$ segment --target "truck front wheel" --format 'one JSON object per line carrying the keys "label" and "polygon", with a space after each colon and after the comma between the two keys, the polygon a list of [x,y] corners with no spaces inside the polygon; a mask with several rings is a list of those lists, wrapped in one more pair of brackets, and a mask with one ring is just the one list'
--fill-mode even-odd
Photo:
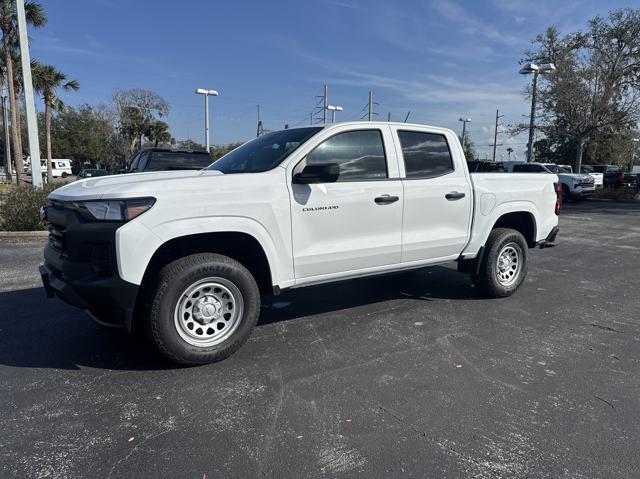
{"label": "truck front wheel", "polygon": [[475,284],[489,297],[506,297],[514,293],[525,279],[527,271],[527,242],[521,233],[515,230],[506,228],[495,228],[489,235],[485,248],[485,253],[482,259],[478,273],[473,279]]}
{"label": "truck front wheel", "polygon": [[234,259],[221,255],[208,253],[191,255],[177,260],[167,265],[160,271],[156,285],[151,292],[151,305],[148,316],[148,328],[153,344],[164,356],[177,363],[185,365],[205,364],[225,359],[241,347],[247,339],[258,318],[260,309],[260,295],[255,279],[245,267]]}

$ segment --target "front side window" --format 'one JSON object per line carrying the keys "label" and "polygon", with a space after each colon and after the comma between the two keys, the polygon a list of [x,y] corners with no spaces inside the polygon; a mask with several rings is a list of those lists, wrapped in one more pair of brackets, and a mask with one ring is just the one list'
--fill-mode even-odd
{"label": "front side window", "polygon": [[414,131],[404,131],[400,130],[398,133],[402,150],[407,178],[429,178],[444,175],[454,171],[452,159],[448,144],[444,135],[438,134]]}
{"label": "front side window", "polygon": [[306,165],[337,164],[339,168],[338,182],[357,181],[366,181],[384,179],[388,177],[382,134],[379,130],[358,130],[340,133],[328,139],[315,148],[308,156],[295,167],[294,174],[301,171]]}
{"label": "front side window", "polygon": [[255,173],[267,171],[276,167],[304,143],[317,133],[322,130],[322,127],[306,127],[278,131],[266,134],[248,142],[225,155],[211,165],[208,169],[220,171],[225,174],[246,173]]}

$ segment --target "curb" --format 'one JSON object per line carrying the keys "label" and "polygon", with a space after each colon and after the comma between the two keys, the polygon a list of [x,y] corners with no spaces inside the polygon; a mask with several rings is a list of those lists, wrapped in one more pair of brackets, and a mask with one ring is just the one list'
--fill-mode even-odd
{"label": "curb", "polygon": [[640,203],[640,199],[620,199],[600,198],[590,198],[586,201],[593,202],[604,202],[619,203],[634,204],[638,204]]}
{"label": "curb", "polygon": [[43,242],[47,240],[48,236],[48,231],[0,231],[0,243],[14,243],[37,242]]}

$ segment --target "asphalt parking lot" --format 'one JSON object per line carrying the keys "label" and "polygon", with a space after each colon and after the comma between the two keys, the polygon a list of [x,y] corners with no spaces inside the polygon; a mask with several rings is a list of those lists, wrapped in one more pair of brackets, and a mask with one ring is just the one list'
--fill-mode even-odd
{"label": "asphalt parking lot", "polygon": [[9,478],[136,477],[212,478],[217,477],[473,477],[640,478],[640,205],[589,202],[566,207],[561,217],[560,246],[531,252],[528,280],[514,297],[498,300],[482,299],[466,276],[444,267],[307,289],[265,300],[260,323],[246,345],[227,361],[203,367],[178,369],[138,346],[118,330],[104,329],[64,303],[45,299],[35,268],[40,261],[41,245],[0,245],[0,476]]}

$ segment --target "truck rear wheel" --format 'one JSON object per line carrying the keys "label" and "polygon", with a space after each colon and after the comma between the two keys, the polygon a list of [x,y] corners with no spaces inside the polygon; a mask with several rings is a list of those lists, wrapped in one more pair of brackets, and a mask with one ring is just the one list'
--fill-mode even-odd
{"label": "truck rear wheel", "polygon": [[151,305],[148,317],[148,328],[153,345],[166,357],[179,364],[192,365],[210,363],[227,358],[243,345],[257,321],[260,309],[260,295],[255,279],[245,267],[234,259],[221,255],[208,253],[191,255],[177,260],[167,265],[160,271],[156,285],[151,294]]}
{"label": "truck rear wheel", "polygon": [[485,253],[482,259],[478,273],[473,279],[474,283],[489,297],[506,297],[514,293],[525,279],[527,271],[527,242],[521,233],[515,230],[506,228],[496,228],[490,233],[485,246]]}

